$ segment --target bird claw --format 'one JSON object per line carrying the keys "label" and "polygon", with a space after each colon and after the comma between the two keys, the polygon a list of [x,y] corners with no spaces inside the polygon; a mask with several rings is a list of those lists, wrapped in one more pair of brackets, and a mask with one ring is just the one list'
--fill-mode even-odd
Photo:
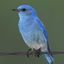
{"label": "bird claw", "polygon": [[41,48],[40,48],[37,50],[34,49],[35,58],[36,57],[38,57],[39,58],[41,54]]}
{"label": "bird claw", "polygon": [[33,52],[35,57],[38,57],[39,58],[41,54],[41,48],[37,49],[39,50],[32,49],[34,50],[28,49],[26,56],[27,54],[27,58],[28,57],[31,55],[29,54]]}
{"label": "bird claw", "polygon": [[27,53],[27,57],[31,56],[30,55],[31,49],[28,49]]}

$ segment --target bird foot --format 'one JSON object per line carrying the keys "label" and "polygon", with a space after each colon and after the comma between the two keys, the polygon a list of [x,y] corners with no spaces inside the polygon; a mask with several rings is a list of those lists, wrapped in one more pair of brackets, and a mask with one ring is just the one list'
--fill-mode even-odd
{"label": "bird foot", "polygon": [[29,57],[31,52],[31,49],[28,49],[27,53],[27,57]]}
{"label": "bird foot", "polygon": [[34,50],[36,49],[33,50],[36,58],[37,56],[39,58],[41,54],[41,48],[37,49],[39,50]]}

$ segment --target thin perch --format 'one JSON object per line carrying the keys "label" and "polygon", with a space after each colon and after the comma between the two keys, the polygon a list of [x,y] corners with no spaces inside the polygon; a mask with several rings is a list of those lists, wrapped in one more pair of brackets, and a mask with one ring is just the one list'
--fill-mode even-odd
{"label": "thin perch", "polygon": [[[27,55],[27,51],[20,51],[14,52],[15,51],[11,52],[0,52],[0,56],[13,55],[20,55],[22,56],[25,55],[23,56]],[[54,55],[64,54],[64,51],[52,51],[50,52]],[[34,55],[34,52],[33,51],[28,54],[30,55]],[[47,52],[43,52],[40,54],[49,54]]]}

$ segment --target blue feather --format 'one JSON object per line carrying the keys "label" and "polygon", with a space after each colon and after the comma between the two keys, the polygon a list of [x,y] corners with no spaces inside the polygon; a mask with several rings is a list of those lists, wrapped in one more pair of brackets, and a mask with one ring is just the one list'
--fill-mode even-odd
{"label": "blue feather", "polygon": [[36,21],[40,27],[43,32],[46,39],[48,40],[48,33],[45,28],[43,24],[44,23],[41,23],[39,19],[36,17]]}

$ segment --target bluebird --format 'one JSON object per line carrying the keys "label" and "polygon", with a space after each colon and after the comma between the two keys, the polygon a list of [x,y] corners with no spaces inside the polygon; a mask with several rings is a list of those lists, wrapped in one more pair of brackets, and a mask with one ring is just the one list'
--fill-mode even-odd
{"label": "bluebird", "polygon": [[[26,5],[19,5],[21,6],[17,7],[18,8],[13,10],[16,11],[17,11],[19,16],[19,20],[18,25],[21,36],[22,34],[23,39],[28,47],[32,49],[33,50],[37,50],[35,51],[39,52],[37,51],[46,52],[49,54],[44,54],[44,55],[46,59],[48,64],[53,64],[53,56],[50,50],[49,44],[48,41],[48,33],[45,28],[44,25],[38,17],[36,11],[32,6]],[[39,56],[38,53],[37,56]],[[42,53],[42,55],[43,55],[43,54]]]}

